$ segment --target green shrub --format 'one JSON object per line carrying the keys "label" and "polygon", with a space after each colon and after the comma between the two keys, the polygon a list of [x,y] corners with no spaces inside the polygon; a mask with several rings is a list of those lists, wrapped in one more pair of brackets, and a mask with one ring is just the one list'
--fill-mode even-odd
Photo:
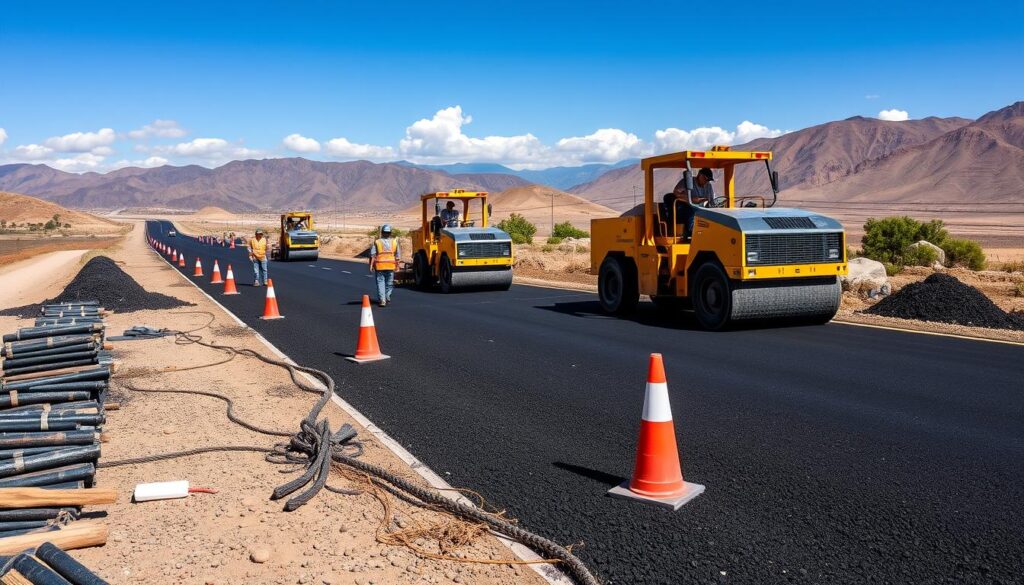
{"label": "green shrub", "polygon": [[555,247],[552,245],[545,245],[541,247],[542,252],[549,253],[554,251]]}
{"label": "green shrub", "polygon": [[923,266],[931,266],[938,260],[938,254],[933,248],[922,246],[909,247],[902,255],[902,261],[904,265]]}
{"label": "green shrub", "polygon": [[1012,292],[1013,296],[1020,297],[1024,297],[1024,282],[1018,282],[1013,285]]}
{"label": "green shrub", "polygon": [[904,268],[904,265],[895,264],[887,262],[883,262],[887,275],[891,277],[896,275],[902,272]]}
{"label": "green shrub", "polygon": [[865,234],[862,240],[862,254],[866,257],[886,263],[905,265],[931,265],[923,263],[927,258],[927,253],[918,251],[923,247],[910,248],[910,245],[918,241],[924,240],[941,247],[949,240],[949,234],[941,220],[933,220],[923,223],[907,216],[881,218],[879,219],[869,218],[864,226]]}
{"label": "green shrub", "polygon": [[959,265],[966,266],[973,270],[983,270],[986,265],[986,257],[980,245],[973,240],[948,238],[941,246],[946,255],[946,262],[948,266]]}
{"label": "green shrub", "polygon": [[[408,236],[408,230],[404,230],[396,227],[392,227],[392,238],[400,238]],[[380,225],[379,227],[369,230],[367,233],[368,236],[376,238],[380,235]]]}
{"label": "green shrub", "polygon": [[547,239],[546,243],[552,245],[556,245],[562,243],[563,239],[564,238],[560,237],[552,236]]}
{"label": "green shrub", "polygon": [[519,244],[531,243],[534,236],[537,230],[536,226],[527,220],[524,216],[514,213],[512,213],[509,217],[501,221],[496,227],[508,233],[514,243]]}
{"label": "green shrub", "polygon": [[1009,262],[1003,263],[1001,269],[1005,272],[1009,273],[1018,272],[1024,272],[1024,261],[1013,261]]}
{"label": "green shrub", "polygon": [[566,222],[555,224],[553,229],[552,236],[560,238],[575,238],[577,239],[589,237],[589,232],[577,228],[567,221]]}

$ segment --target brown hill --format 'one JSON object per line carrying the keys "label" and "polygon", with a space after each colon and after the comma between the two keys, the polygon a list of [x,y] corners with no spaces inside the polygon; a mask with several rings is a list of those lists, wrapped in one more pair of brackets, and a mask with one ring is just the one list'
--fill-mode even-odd
{"label": "brown hill", "polygon": [[124,225],[89,213],[74,211],[44,200],[29,196],[7,192],[0,192],[0,218],[10,224],[40,223],[44,224],[57,215],[61,224],[70,224],[68,231],[76,233],[115,233],[124,229]]}
{"label": "brown hill", "polygon": [[406,207],[422,192],[455,188],[497,190],[528,183],[516,177],[488,173],[460,175],[390,163],[378,164],[365,161],[341,162],[320,162],[297,158],[235,161],[214,169],[208,169],[194,165],[183,167],[164,166],[152,169],[127,168],[105,174],[92,173],[76,174],[63,172],[44,165],[23,164],[0,166],[0,189],[16,189],[72,207],[107,209],[157,206],[193,210],[212,204],[231,211],[275,210],[285,207],[301,207],[313,209],[352,207],[362,210],[384,210]]}
{"label": "brown hill", "polygon": [[[774,154],[774,168],[779,171],[783,189],[799,187],[816,187],[839,179],[854,172],[868,161],[885,157],[899,150],[928,142],[950,131],[966,126],[971,121],[960,118],[930,118],[900,122],[891,122],[868,118],[856,117],[845,120],[823,124],[769,139],[759,139],[746,144],[735,146],[735,150],[771,150]],[[589,183],[572,188],[571,192],[620,210],[629,209],[633,204],[633,185],[641,192],[644,180],[638,165],[611,171]],[[760,165],[744,165],[737,172],[736,186],[738,194],[761,194],[770,192],[764,167]],[[680,174],[664,172],[656,175],[656,192],[661,193],[671,191]]]}
{"label": "brown hill", "polygon": [[212,219],[219,220],[226,220],[237,219],[237,215],[226,210],[215,206],[206,206],[195,212],[192,216],[197,219],[204,219],[208,220]]}
{"label": "brown hill", "polygon": [[933,140],[861,163],[854,172],[815,189],[808,185],[802,185],[793,190],[793,195],[801,199],[818,199],[828,201],[864,201],[948,203],[962,203],[1015,201],[1024,204],[1024,101],[989,113],[972,123],[943,134]]}

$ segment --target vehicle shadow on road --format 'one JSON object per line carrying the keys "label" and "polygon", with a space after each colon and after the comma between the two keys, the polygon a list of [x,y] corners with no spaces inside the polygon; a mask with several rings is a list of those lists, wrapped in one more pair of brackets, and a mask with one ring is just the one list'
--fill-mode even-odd
{"label": "vehicle shadow on road", "polygon": [[560,461],[556,461],[551,464],[557,468],[583,477],[611,487],[617,486],[627,479],[610,473]]}
{"label": "vehicle shadow on road", "polygon": [[609,315],[603,311],[598,301],[590,300],[556,303],[549,305],[538,305],[533,308],[551,311],[580,318],[591,319],[624,319],[643,325],[682,330],[690,330],[699,331],[700,329],[691,313],[683,311],[671,312],[659,310],[651,303],[642,303],[633,314],[619,316]]}

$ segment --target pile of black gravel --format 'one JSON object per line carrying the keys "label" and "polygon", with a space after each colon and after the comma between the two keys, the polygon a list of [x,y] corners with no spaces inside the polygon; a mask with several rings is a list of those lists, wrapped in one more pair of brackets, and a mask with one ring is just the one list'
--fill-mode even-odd
{"label": "pile of black gravel", "polygon": [[[55,303],[85,300],[98,300],[101,306],[107,309],[123,313],[144,310],[167,309],[192,305],[176,298],[158,293],[148,292],[118,266],[113,260],[105,256],[97,256],[88,261],[60,295],[43,303]],[[0,310],[0,315],[34,316],[39,313],[41,303]]]}
{"label": "pile of black gravel", "polygon": [[863,312],[884,316],[956,324],[997,329],[1009,329],[1024,330],[1024,315],[1016,312],[1008,313],[1002,310],[980,291],[947,274],[934,273],[921,282],[911,284],[867,309]]}

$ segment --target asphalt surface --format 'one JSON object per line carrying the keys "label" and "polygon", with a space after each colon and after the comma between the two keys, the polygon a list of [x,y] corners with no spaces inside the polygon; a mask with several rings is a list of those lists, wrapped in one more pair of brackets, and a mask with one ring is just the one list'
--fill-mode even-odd
{"label": "asphalt surface", "polygon": [[[342,357],[355,351],[361,295],[374,289],[365,264],[337,261],[270,263],[283,320],[260,321],[265,291],[248,287],[254,277],[244,251],[202,246],[185,237],[165,238],[167,224],[150,223],[151,233],[186,252],[189,276],[198,251],[207,272],[201,286],[298,362],[324,369],[335,377],[342,395],[453,485],[474,489],[542,535],[570,545],[604,583],[1021,583],[1024,551],[1024,347],[837,324],[713,333],[698,331],[687,316],[667,320],[646,303],[631,321],[603,316],[592,294],[516,285],[509,292],[434,293],[397,289],[391,307],[373,309],[381,346],[393,359],[357,367]],[[631,473],[649,352],[665,355],[671,399],[686,480],[707,485],[707,491],[675,513],[605,496],[606,491]],[[213,258],[233,263],[242,295],[220,296],[221,287],[208,284]]]}

